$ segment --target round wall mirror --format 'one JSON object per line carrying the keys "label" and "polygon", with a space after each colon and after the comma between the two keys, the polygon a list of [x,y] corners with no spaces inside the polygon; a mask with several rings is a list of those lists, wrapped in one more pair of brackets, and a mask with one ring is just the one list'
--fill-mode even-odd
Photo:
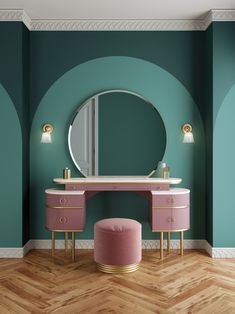
{"label": "round wall mirror", "polygon": [[162,160],[165,151],[166,143],[166,131],[161,117],[155,107],[150,103],[138,95],[128,91],[117,90],[103,92],[93,96],[83,103],[78,109],[75,114],[69,129],[68,141],[70,154],[74,163],[81,173],[86,176],[148,176],[157,166],[158,161]]}

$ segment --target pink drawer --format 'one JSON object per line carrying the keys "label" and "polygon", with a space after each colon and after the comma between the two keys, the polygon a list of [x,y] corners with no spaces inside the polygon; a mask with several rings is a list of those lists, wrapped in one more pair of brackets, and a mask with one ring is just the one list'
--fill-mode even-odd
{"label": "pink drawer", "polygon": [[69,191],[79,191],[83,190],[88,191],[136,191],[143,191],[148,190],[146,191],[153,190],[169,190],[169,185],[167,184],[152,184],[132,183],[106,183],[98,184],[94,183],[90,184],[88,183],[85,183],[81,184],[66,184],[65,188]]}
{"label": "pink drawer", "polygon": [[50,208],[46,207],[46,226],[48,229],[55,230],[82,230],[84,229],[85,221],[85,210],[80,208],[76,209],[77,208],[71,209],[60,209]]}
{"label": "pink drawer", "polygon": [[159,231],[176,230],[189,229],[190,227],[190,222],[189,224],[190,219],[189,214],[189,207],[185,208],[175,209],[153,209],[152,214],[152,230],[155,231]]}
{"label": "pink drawer", "polygon": [[153,231],[162,230],[171,230],[171,209],[163,210],[159,210],[153,209],[152,214],[152,229]]}
{"label": "pink drawer", "polygon": [[172,224],[171,226],[172,230],[190,229],[190,223],[189,206],[188,208],[180,209],[173,209],[172,212]]}
{"label": "pink drawer", "polygon": [[153,195],[152,200],[152,206],[155,207],[165,207],[184,206],[188,206],[190,201],[189,198],[189,193],[184,193],[186,194],[175,194],[157,195]]}
{"label": "pink drawer", "polygon": [[80,207],[85,207],[85,194],[79,195],[54,194],[50,194],[46,193],[46,205],[52,206],[73,207],[71,206]]}
{"label": "pink drawer", "polygon": [[59,209],[49,208],[46,207],[46,228],[54,230],[63,230],[64,228],[64,223],[61,217],[63,217],[63,209]]}

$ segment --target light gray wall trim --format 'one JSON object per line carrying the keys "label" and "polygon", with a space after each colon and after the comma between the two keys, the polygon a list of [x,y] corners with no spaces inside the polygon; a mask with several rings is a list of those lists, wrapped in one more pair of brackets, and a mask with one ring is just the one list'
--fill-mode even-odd
{"label": "light gray wall trim", "polygon": [[24,256],[24,252],[23,248],[0,248],[0,258],[22,258]]}
{"label": "light gray wall trim", "polygon": [[[213,258],[235,258],[235,248],[214,248],[205,240],[184,240],[184,249],[200,249],[204,250]],[[21,258],[27,254],[30,250],[35,249],[51,249],[51,240],[29,240],[23,248],[0,248],[0,258]],[[94,240],[76,240],[76,245],[75,243],[77,249],[94,249]],[[159,249],[160,245],[159,244],[159,240],[142,240],[142,249]],[[170,249],[180,249],[180,240],[171,240],[170,245]],[[56,240],[56,249],[64,249],[64,240]],[[164,242],[164,248],[166,248],[166,239]],[[71,241],[69,241],[69,247],[71,247]]]}
{"label": "light gray wall trim", "polygon": [[8,10],[0,10],[0,21],[22,21],[30,31],[36,31],[202,31],[206,30],[213,21],[235,21],[235,10],[218,10],[212,9],[204,19],[186,20],[145,20],[135,19],[127,20],[119,19],[113,20],[111,19],[101,20],[37,20],[31,19],[27,13],[23,9],[15,10]]}

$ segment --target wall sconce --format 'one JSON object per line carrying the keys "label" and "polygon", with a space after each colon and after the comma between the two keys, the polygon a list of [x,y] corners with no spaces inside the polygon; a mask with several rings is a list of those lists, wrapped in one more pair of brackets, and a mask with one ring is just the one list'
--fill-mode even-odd
{"label": "wall sconce", "polygon": [[53,126],[51,124],[47,123],[48,124],[44,124],[42,128],[43,133],[42,134],[41,139],[41,143],[52,143],[51,134],[53,131]]}
{"label": "wall sconce", "polygon": [[194,143],[194,137],[192,131],[192,125],[187,123],[181,126],[183,127],[181,128],[183,133],[184,133],[183,142],[184,143]]}

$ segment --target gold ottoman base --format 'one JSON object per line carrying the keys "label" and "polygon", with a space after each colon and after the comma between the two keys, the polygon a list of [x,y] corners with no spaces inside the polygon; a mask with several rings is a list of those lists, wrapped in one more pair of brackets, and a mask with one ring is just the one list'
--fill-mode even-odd
{"label": "gold ottoman base", "polygon": [[97,269],[102,272],[107,273],[128,273],[133,272],[139,269],[140,265],[139,263],[126,265],[109,265],[97,263]]}

